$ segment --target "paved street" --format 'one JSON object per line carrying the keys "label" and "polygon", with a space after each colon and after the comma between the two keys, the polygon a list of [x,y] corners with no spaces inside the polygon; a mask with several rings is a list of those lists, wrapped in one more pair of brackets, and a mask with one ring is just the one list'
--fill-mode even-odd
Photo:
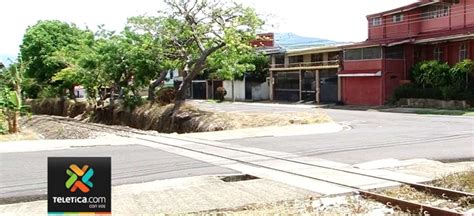
{"label": "paved street", "polygon": [[284,137],[268,137],[227,140],[225,142],[296,154],[303,156],[312,156],[351,164],[387,158],[405,159],[418,158],[424,158],[447,161],[474,160],[474,117],[460,116],[443,116],[408,114],[371,111],[361,111],[334,109],[317,109],[310,106],[290,105],[276,106],[268,104],[246,104],[240,103],[236,104],[226,103],[219,104],[199,103],[201,107],[214,110],[235,112],[239,111],[246,112],[299,112],[307,110],[316,110],[327,113],[334,121],[350,125],[353,129],[337,133]]}
{"label": "paved street", "polygon": [[112,157],[112,184],[116,185],[145,182],[156,180],[195,176],[219,174],[227,174],[236,173],[235,171],[206,163],[186,157],[181,156],[156,149],[139,145],[127,145],[125,146],[115,146],[89,147],[83,148],[62,150],[12,153],[4,153],[0,154],[0,199],[10,197],[33,196],[33,199],[42,198],[46,195],[47,171],[47,157],[79,157],[84,156],[88,157],[101,156]]}
{"label": "paved street", "polygon": [[[469,160],[474,158],[474,117],[438,116],[393,113],[369,111],[354,111],[330,109],[318,109],[318,111],[325,112],[337,122],[351,126],[352,129],[334,133],[306,135],[271,137],[270,136],[228,140],[223,142],[257,149],[248,151],[271,151],[277,156],[289,154],[288,158],[294,158],[299,160],[308,161],[322,159],[351,164],[387,158],[405,159],[418,158],[425,158],[443,160]],[[225,165],[212,163],[212,159],[204,160],[198,156],[193,156],[181,151],[176,152],[171,148],[163,149],[140,145],[123,145],[94,146],[60,150],[7,153],[0,153],[0,198],[16,196],[44,196],[46,188],[46,160],[48,156],[112,156],[113,165],[113,185],[147,182],[155,180],[194,176],[252,172],[252,167],[238,168],[233,165]],[[233,104],[227,103],[218,104],[200,103],[200,107],[214,110],[240,112],[281,112],[285,113],[313,111],[317,110],[311,106],[285,105],[281,106],[269,105],[244,104],[240,103]],[[198,150],[202,150],[201,146],[196,148]],[[262,155],[270,154],[266,152]]]}

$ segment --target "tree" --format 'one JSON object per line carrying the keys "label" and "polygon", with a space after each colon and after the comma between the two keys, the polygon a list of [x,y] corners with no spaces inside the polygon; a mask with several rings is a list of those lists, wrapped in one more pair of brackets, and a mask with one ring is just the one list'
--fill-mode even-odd
{"label": "tree", "polygon": [[469,75],[473,73],[474,65],[473,61],[469,59],[467,59],[463,61],[458,63],[451,68],[449,72],[450,77],[451,81],[450,83],[458,90],[462,90],[463,88],[468,89],[469,83]]}
{"label": "tree", "polygon": [[61,52],[68,48],[73,49],[79,44],[91,39],[92,35],[90,31],[78,29],[75,25],[55,20],[48,20],[44,21],[40,21],[36,24],[27,28],[23,41],[20,47],[20,52],[23,59],[27,63],[25,66],[25,76],[36,79],[39,84],[44,86],[51,84],[52,78],[56,73],[63,69],[68,67],[67,63],[58,58],[57,52]]}
{"label": "tree", "polygon": [[421,62],[414,66],[414,68],[412,71],[413,77],[417,83],[421,84],[423,87],[428,86],[435,88],[443,87],[450,84],[450,77],[449,73],[450,67],[447,63],[442,63],[438,61],[435,60],[431,61],[427,61]]}
{"label": "tree", "polygon": [[175,59],[181,61],[180,68],[183,76],[183,80],[178,89],[175,102],[175,114],[185,100],[187,90],[190,86],[192,80],[207,67],[208,58],[217,52],[222,50],[226,51],[220,52],[228,56],[233,56],[237,55],[244,50],[251,48],[250,41],[256,37],[256,31],[263,25],[263,21],[258,17],[253,9],[234,2],[226,2],[215,0],[165,0],[167,8],[160,12],[160,23],[162,27],[160,32],[166,45],[165,49],[165,53],[176,53]]}
{"label": "tree", "polygon": [[3,69],[1,73],[0,80],[2,81],[3,85],[2,89],[0,89],[0,110],[6,117],[8,123],[9,133],[16,133],[20,132],[19,119],[21,112],[25,111],[25,107],[22,102],[21,89],[22,75],[24,72],[25,64],[20,60],[20,62],[10,65],[9,68]]}

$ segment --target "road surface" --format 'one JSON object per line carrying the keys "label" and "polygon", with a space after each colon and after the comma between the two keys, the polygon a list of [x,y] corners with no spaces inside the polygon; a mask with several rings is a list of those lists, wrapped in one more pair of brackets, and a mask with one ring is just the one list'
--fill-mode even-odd
{"label": "road surface", "polygon": [[200,107],[208,109],[229,112],[298,112],[315,110],[327,113],[334,121],[349,125],[353,128],[339,133],[284,137],[271,137],[249,138],[233,140],[226,140],[225,142],[271,150],[297,154],[303,156],[312,156],[340,162],[352,164],[387,158],[405,159],[420,158],[448,161],[474,160],[474,117],[462,116],[421,115],[415,114],[393,113],[387,112],[308,108],[311,106],[294,106],[288,105],[280,106],[247,104],[239,103],[234,104],[228,103],[217,104],[203,103],[198,103]]}
{"label": "road surface", "polygon": [[[425,158],[441,160],[472,160],[474,156],[474,117],[439,116],[359,111],[340,110],[332,109],[320,109],[337,122],[351,126],[352,129],[336,133],[285,137],[270,137],[250,138],[224,141],[229,143],[304,156],[321,158],[351,164],[386,158],[406,159],[419,158]],[[157,149],[139,145],[127,145],[125,146],[101,146],[63,150],[13,153],[0,153],[0,199],[15,196],[44,196],[46,191],[46,162],[48,156],[112,156],[112,171],[113,185],[144,182],[156,180],[192,176],[236,173],[236,171]],[[199,107],[228,112],[281,112],[286,113],[308,111],[313,111],[313,108],[294,106],[259,106],[252,104],[232,104],[228,103],[216,104],[201,103]]]}

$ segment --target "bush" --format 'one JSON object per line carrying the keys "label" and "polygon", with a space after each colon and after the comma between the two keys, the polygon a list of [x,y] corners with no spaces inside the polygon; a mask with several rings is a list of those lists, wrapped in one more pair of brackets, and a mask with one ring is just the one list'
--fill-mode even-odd
{"label": "bush", "polygon": [[222,87],[218,87],[216,90],[216,95],[215,93],[216,99],[217,99],[222,102],[223,100],[224,102],[225,96],[227,93],[226,89]]}
{"label": "bush", "polygon": [[467,79],[469,75],[473,72],[474,66],[474,64],[471,59],[467,59],[463,61],[458,63],[452,67],[449,71],[450,80],[450,84],[455,88],[459,90],[466,88],[468,84],[466,79]]}
{"label": "bush", "polygon": [[162,105],[166,105],[174,102],[176,97],[176,91],[174,88],[170,87],[165,87],[163,88],[162,88],[157,91],[155,99],[156,101],[157,102]]}
{"label": "bush", "polygon": [[432,61],[426,61],[416,64],[412,70],[412,76],[415,82],[425,87],[432,87],[437,88],[450,85],[451,83],[450,68],[448,64],[439,62],[439,61],[434,60]]}
{"label": "bush", "polygon": [[144,100],[141,96],[137,95],[125,95],[123,99],[124,99],[123,102],[124,106],[133,110],[135,107],[140,106],[144,103]]}
{"label": "bush", "polygon": [[439,89],[435,88],[421,88],[414,84],[406,84],[401,86],[396,89],[395,90],[393,94],[393,101],[397,101],[402,98],[424,98],[439,99],[443,99],[443,95],[441,91]]}

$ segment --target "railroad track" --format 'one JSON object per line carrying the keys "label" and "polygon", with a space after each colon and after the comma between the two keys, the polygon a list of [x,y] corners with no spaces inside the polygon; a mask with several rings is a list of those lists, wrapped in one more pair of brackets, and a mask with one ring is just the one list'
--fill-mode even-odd
{"label": "railroad track", "polygon": [[[132,130],[128,130],[116,127],[105,125],[97,125],[64,118],[57,118],[55,119],[48,119],[48,121],[54,121],[61,124],[67,124],[74,125],[69,122],[72,122],[86,125],[92,130],[100,131],[105,128],[115,131],[119,131],[133,134],[159,137],[194,143],[211,147],[223,149],[269,158],[269,160],[273,159],[310,166],[346,173],[388,181],[406,185],[419,191],[444,199],[454,201],[458,200],[462,198],[466,199],[470,202],[474,202],[474,193],[458,191],[424,184],[401,181],[373,175],[361,173],[346,169],[331,167],[298,161],[288,158],[266,155],[239,149],[213,144],[215,142],[206,142],[182,138],[172,137],[164,135],[152,135],[148,133]],[[147,138],[133,136],[125,134],[116,133],[117,135],[155,143],[162,145],[194,152],[224,159],[248,165],[272,170],[288,174],[328,183],[353,190],[364,197],[370,199],[383,203],[390,207],[398,206],[402,210],[411,213],[417,213],[433,215],[441,215],[452,216],[463,215],[463,212],[459,212],[452,210],[415,202],[387,196],[380,193],[345,184],[330,181],[312,176],[305,175],[255,163],[255,161],[246,161],[199,150],[160,142]],[[99,129],[93,129],[89,127],[101,128]]]}

